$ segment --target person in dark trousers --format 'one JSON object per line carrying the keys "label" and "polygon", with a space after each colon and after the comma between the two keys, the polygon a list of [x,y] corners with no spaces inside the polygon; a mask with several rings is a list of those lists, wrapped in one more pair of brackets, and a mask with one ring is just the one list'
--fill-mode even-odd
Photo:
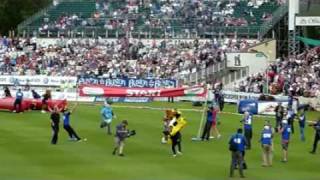
{"label": "person in dark trousers", "polygon": [[128,121],[127,120],[123,120],[120,124],[116,126],[115,143],[115,147],[112,153],[114,155],[116,155],[117,152],[119,156],[124,156],[123,151],[125,143],[124,145],[124,143],[126,138],[129,137],[129,130],[127,129],[128,123]]}
{"label": "person in dark trousers", "polygon": [[[81,141],[81,139],[74,130],[71,126],[70,123],[70,116],[74,111],[75,107],[76,109],[77,104],[69,111],[67,108],[62,111],[63,116],[63,120],[64,128],[67,132],[71,141]],[[84,140],[86,140],[85,138]]]}
{"label": "person in dark trousers", "polygon": [[305,129],[304,131],[306,122],[306,116],[305,109],[303,109],[300,114],[299,119],[300,136],[300,138],[301,141],[305,141]]}
{"label": "person in dark trousers", "polygon": [[50,115],[51,121],[51,123],[52,133],[53,131],[52,135],[51,144],[56,145],[58,140],[59,127],[60,119],[60,110],[56,105],[53,110],[49,107],[48,106],[50,113],[51,111],[51,117]]}
{"label": "person in dark trousers", "polygon": [[251,149],[251,141],[253,133],[252,130],[252,119],[253,119],[251,114],[247,111],[244,113],[244,117],[242,121],[241,121],[243,124],[244,131],[244,135],[246,139],[247,144],[246,148],[249,149]]}
{"label": "person in dark trousers", "polygon": [[231,159],[230,172],[229,176],[232,177],[234,176],[234,171],[237,167],[241,178],[244,178],[243,169],[244,162],[243,155],[245,151],[246,141],[246,140],[242,133],[243,133],[242,129],[240,127],[237,131],[237,133],[233,135],[232,136],[229,141],[229,149],[231,152]]}
{"label": "person in dark trousers", "polygon": [[278,132],[278,128],[280,128],[282,120],[283,120],[284,114],[284,107],[283,107],[281,102],[279,102],[277,106],[275,108],[275,119],[276,117],[275,131]]}
{"label": "person in dark trousers", "polygon": [[294,121],[295,115],[293,110],[292,107],[289,106],[287,110],[287,114],[286,116],[288,117],[286,117],[288,121],[288,125],[289,124],[291,129],[291,133],[294,134]]}
{"label": "person in dark trousers", "polygon": [[207,113],[207,120],[205,125],[203,131],[201,138],[202,141],[207,140],[209,140],[211,127],[212,127],[213,117],[212,118],[213,112],[213,108],[211,105],[209,108],[208,106]]}
{"label": "person in dark trousers", "polygon": [[[182,145],[181,147],[182,136],[180,131],[181,129],[175,132],[172,130],[175,128],[173,127],[178,125],[178,123],[184,121],[182,115],[181,117],[181,112],[177,111],[175,115],[175,120],[171,121],[174,122],[170,124],[170,138],[172,142],[171,149],[172,149],[173,157],[176,157],[177,153],[178,155],[182,155]],[[177,152],[176,147],[178,147],[178,151]]]}
{"label": "person in dark trousers", "polygon": [[311,152],[309,153],[314,154],[316,153],[318,141],[320,140],[320,118],[319,118],[316,123],[309,125],[312,126],[315,130],[315,135],[314,139],[313,148]]}
{"label": "person in dark trousers", "polygon": [[[16,94],[16,98],[14,104],[14,111],[12,112],[18,112],[16,113],[22,112],[22,107],[23,95],[23,91],[22,93],[21,89],[18,89],[17,93]],[[18,106],[19,108],[16,107]]]}
{"label": "person in dark trousers", "polygon": [[288,160],[288,150],[290,139],[291,130],[291,126],[289,125],[287,120],[285,119],[283,120],[282,121],[282,126],[283,127],[279,128],[279,133],[281,133],[281,143],[283,151],[283,158],[281,162],[286,163]]}
{"label": "person in dark trousers", "polygon": [[4,88],[4,91],[5,97],[12,97],[10,90],[7,86]]}
{"label": "person in dark trousers", "polygon": [[218,100],[219,104],[220,111],[223,111],[224,107],[224,102],[225,104],[224,100],[224,96],[222,92],[220,90],[219,97],[219,102]]}

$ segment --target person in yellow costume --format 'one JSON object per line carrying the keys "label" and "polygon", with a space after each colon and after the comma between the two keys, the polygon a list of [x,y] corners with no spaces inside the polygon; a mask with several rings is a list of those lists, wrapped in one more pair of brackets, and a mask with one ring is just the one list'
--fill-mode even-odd
{"label": "person in yellow costume", "polygon": [[[174,118],[172,120],[169,125],[169,133],[170,139],[172,143],[171,144],[172,151],[173,153],[173,157],[176,157],[178,153],[178,155],[182,155],[182,151],[181,142],[182,138],[181,131],[186,125],[187,122],[186,121],[182,116],[180,111],[177,111],[175,114]],[[176,151],[176,147],[178,147],[178,151]]]}

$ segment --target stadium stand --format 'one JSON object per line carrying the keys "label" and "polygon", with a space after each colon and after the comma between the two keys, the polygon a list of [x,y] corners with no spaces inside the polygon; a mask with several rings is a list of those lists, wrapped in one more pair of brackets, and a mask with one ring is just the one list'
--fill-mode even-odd
{"label": "stadium stand", "polygon": [[19,26],[19,32],[36,33],[47,35],[49,31],[51,37],[59,35],[67,36],[67,31],[71,31],[75,34],[90,35],[93,31],[96,36],[103,36],[114,37],[123,35],[142,36],[147,33],[150,37],[162,38],[166,36],[171,36],[178,37],[187,34],[195,34],[198,36],[203,36],[222,33],[227,34],[234,34],[236,31],[238,35],[257,35],[264,23],[272,21],[274,12],[282,6],[283,2],[278,0],[246,0],[242,1],[236,0],[219,0],[207,0],[203,1],[197,0],[190,1],[178,0],[170,0],[166,1],[160,0],[99,0],[95,1],[91,0],[73,1],[62,1],[56,5],[52,5],[26,21]]}

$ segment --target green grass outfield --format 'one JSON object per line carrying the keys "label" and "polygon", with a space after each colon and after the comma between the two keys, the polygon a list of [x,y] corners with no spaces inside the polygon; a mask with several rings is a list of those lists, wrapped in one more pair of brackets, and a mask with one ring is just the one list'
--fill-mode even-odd
{"label": "green grass outfield", "polygon": [[[228,179],[230,159],[227,142],[230,136],[240,125],[240,116],[235,114],[225,114],[219,115],[222,123],[219,127],[223,138],[206,142],[194,142],[190,140],[197,132],[201,116],[201,112],[187,111],[181,111],[188,121],[188,125],[183,131],[183,156],[172,158],[169,145],[160,144],[160,140],[162,128],[162,119],[164,112],[159,110],[115,107],[117,118],[113,123],[113,131],[114,125],[126,118],[129,122],[129,128],[137,130],[137,135],[127,140],[125,150],[126,157],[118,157],[111,154],[113,147],[113,136],[106,135],[105,131],[99,128],[100,118],[99,114],[100,110],[100,105],[79,105],[75,112],[71,117],[71,123],[80,136],[88,138],[88,142],[69,142],[65,131],[61,128],[58,145],[54,146],[50,144],[51,131],[50,127],[49,114],[42,114],[38,111],[15,114],[7,112],[0,112],[0,180],[137,180],[215,180]],[[258,142],[260,133],[265,118],[254,117],[254,125],[253,149],[247,152],[246,159],[249,169],[245,171],[246,179],[259,180],[320,180],[320,149],[317,155],[309,154],[312,144],[314,132],[311,127],[306,128],[307,142],[300,142],[298,132],[294,134],[289,149],[289,162],[285,164],[280,162],[281,158],[281,150],[279,142],[279,135],[275,136],[274,166],[270,168],[261,168],[261,149]],[[149,104],[129,104],[133,106],[147,105],[154,107],[175,107],[188,109],[193,108],[190,103],[173,104],[156,102]],[[225,112],[235,112],[235,105],[227,105]],[[318,114],[314,112],[308,112],[308,120],[314,119]],[[114,104],[119,106],[128,104]],[[236,178],[239,172],[235,172]]]}

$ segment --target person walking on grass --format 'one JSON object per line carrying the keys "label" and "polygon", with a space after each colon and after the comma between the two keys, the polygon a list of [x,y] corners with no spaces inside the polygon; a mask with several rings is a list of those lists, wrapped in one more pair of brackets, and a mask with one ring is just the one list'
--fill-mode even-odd
{"label": "person walking on grass", "polygon": [[287,120],[285,119],[283,120],[282,121],[282,126],[283,127],[279,128],[279,133],[281,133],[281,141],[283,152],[283,157],[282,162],[285,163],[288,161],[288,150],[290,139],[291,130],[291,126],[289,125]]}
{"label": "person walking on grass", "polygon": [[217,127],[218,121],[217,123],[218,119],[218,115],[219,109],[218,107],[213,107],[212,114],[212,127],[210,139],[211,137],[211,139],[215,138],[214,133],[215,133],[217,139],[218,139],[222,136],[221,135]]}
{"label": "person walking on grass", "polygon": [[60,122],[60,112],[61,110],[57,107],[59,106],[55,106],[52,110],[49,106],[48,109],[51,113],[50,120],[51,118],[51,122],[52,134],[51,144],[56,145],[58,141],[59,126]]}
{"label": "person walking on grass", "polygon": [[273,150],[273,145],[272,141],[273,137],[273,132],[271,126],[268,124],[266,124],[263,129],[261,133],[261,137],[260,141],[262,149],[263,154],[262,156],[263,162],[262,166],[265,167],[270,167],[272,166]]}
{"label": "person walking on grass", "polygon": [[106,101],[101,111],[102,119],[100,126],[100,128],[104,128],[106,127],[107,134],[110,135],[112,134],[111,129],[111,125],[112,121],[115,116],[111,107],[109,103],[107,102]]}
{"label": "person walking on grass", "polygon": [[304,109],[303,109],[299,117],[299,121],[300,135],[300,140],[304,142],[305,140],[305,130],[306,118],[306,114]]}
{"label": "person walking on grass", "polygon": [[317,120],[318,121],[310,125],[311,126],[313,127],[315,131],[315,135],[314,139],[313,148],[311,152],[309,153],[314,154],[316,153],[318,141],[320,140],[320,118]]}
{"label": "person walking on grass", "polygon": [[128,122],[127,120],[123,120],[120,124],[116,126],[115,143],[115,147],[112,153],[114,155],[116,155],[118,153],[119,156],[124,156],[123,152],[125,143],[125,140],[128,136],[129,138],[129,132],[128,128],[127,130]]}
{"label": "person walking on grass", "polygon": [[243,168],[244,162],[244,160],[243,155],[245,151],[246,142],[246,138],[242,135],[243,131],[240,127],[237,131],[237,133],[233,135],[232,136],[229,141],[229,149],[231,152],[231,161],[229,177],[234,177],[234,171],[237,167],[239,171],[239,173],[241,178],[243,178],[245,177],[243,172],[244,166]]}
{"label": "person walking on grass", "polygon": [[247,145],[246,147],[248,150],[251,149],[251,141],[253,133],[252,130],[252,122],[253,118],[251,114],[247,110],[244,114],[244,117],[242,121],[241,122],[243,123],[244,135],[246,139]]}

